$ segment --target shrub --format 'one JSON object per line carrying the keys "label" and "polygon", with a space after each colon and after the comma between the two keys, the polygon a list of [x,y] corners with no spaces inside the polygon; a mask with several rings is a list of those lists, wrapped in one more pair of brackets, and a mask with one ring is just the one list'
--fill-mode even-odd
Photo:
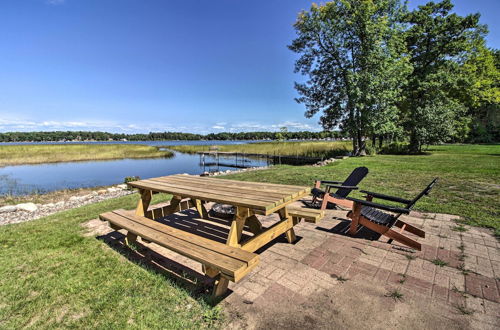
{"label": "shrub", "polygon": [[[126,178],[125,176],[124,183],[126,184],[130,182],[140,180],[140,177],[138,176],[127,176]],[[129,186],[128,189],[131,189]]]}
{"label": "shrub", "polygon": [[409,152],[409,144],[405,142],[393,142],[382,147],[382,148],[379,153],[384,154],[390,154],[397,155],[408,154]]}

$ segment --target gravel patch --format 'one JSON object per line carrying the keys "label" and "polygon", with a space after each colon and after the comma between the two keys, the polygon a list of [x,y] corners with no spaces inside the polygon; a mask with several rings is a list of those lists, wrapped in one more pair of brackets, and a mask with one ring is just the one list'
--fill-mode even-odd
{"label": "gravel patch", "polygon": [[14,224],[33,220],[53,214],[58,212],[75,208],[86,205],[103,201],[108,199],[115,198],[135,193],[133,190],[127,190],[125,184],[110,188],[94,191],[87,195],[81,196],[72,196],[67,200],[60,201],[56,203],[41,204],[27,203],[3,207],[0,213],[0,225]]}

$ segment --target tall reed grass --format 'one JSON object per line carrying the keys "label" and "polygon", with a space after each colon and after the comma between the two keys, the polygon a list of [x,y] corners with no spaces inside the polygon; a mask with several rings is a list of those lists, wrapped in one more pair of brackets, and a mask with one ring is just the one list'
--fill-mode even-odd
{"label": "tall reed grass", "polygon": [[[267,142],[231,145],[218,145],[218,151],[225,152],[235,152],[259,154],[263,154],[289,156],[314,157],[317,158],[327,158],[347,154],[351,149],[351,142],[329,141],[302,141],[300,142]],[[180,145],[178,146],[167,146],[168,148],[179,152],[192,154],[203,151],[209,151],[212,146],[190,145]]]}
{"label": "tall reed grass", "polygon": [[27,164],[32,164],[62,162],[77,161],[104,160],[130,158],[169,157],[173,155],[171,151],[161,151],[156,147],[142,145],[120,144],[109,144],[105,145],[91,144],[72,144],[68,145],[4,145],[0,146],[0,166]]}

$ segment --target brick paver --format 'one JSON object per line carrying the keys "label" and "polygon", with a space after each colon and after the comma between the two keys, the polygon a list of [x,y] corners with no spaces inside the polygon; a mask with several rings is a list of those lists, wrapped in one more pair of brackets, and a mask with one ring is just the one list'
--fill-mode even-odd
{"label": "brick paver", "polygon": [[[274,308],[278,305],[295,304],[308,301],[312,297],[334,291],[344,282],[372,287],[380,292],[397,289],[408,299],[416,299],[440,306],[445,310],[454,310],[458,319],[469,310],[473,312],[474,327],[494,328],[500,324],[500,254],[498,242],[489,230],[465,226],[466,232],[455,231],[457,216],[412,212],[411,216],[404,216],[404,220],[425,230],[427,238],[423,239],[407,234],[422,243],[422,251],[413,251],[396,243],[389,244],[383,236],[373,241],[364,237],[350,237],[340,232],[348,224],[345,211],[328,210],[324,219],[319,224],[301,223],[295,227],[299,241],[295,244],[288,244],[285,239],[279,238],[260,252],[260,265],[239,283],[230,283],[231,292],[225,299],[226,304],[252,304],[252,308]],[[199,265],[172,252],[161,250],[164,256],[189,267],[201,270]],[[265,227],[277,221],[275,215],[262,220]]]}

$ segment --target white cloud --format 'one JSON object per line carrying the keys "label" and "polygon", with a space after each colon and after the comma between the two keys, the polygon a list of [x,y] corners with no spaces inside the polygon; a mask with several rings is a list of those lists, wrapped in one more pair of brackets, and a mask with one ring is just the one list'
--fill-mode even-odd
{"label": "white cloud", "polygon": [[301,130],[320,131],[320,126],[301,122],[287,121],[267,124],[256,122],[250,122],[232,123],[222,122],[213,124],[193,123],[184,123],[179,125],[175,125],[168,123],[157,122],[147,123],[125,123],[110,121],[90,120],[78,121],[74,120],[64,121],[49,120],[41,121],[13,119],[8,119],[4,118],[0,118],[0,132],[25,131],[45,131],[68,130],[104,131],[116,133],[142,133],[167,131],[184,132],[204,134],[223,131],[234,132],[257,131],[277,131],[282,127],[287,127],[289,131],[297,131]]}

